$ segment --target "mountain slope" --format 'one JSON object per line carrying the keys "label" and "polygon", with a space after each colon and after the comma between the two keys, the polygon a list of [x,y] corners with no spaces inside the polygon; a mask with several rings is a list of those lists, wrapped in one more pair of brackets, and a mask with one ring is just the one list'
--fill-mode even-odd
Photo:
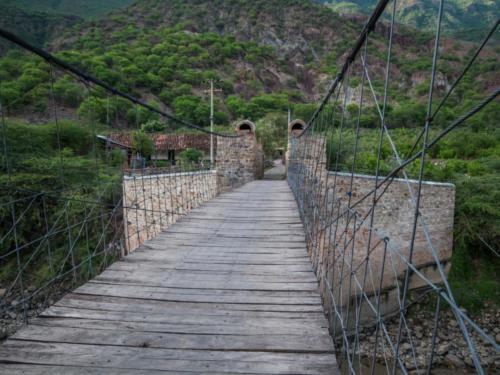
{"label": "mountain slope", "polygon": [[[0,19],[0,27],[14,33],[39,47],[43,47],[47,42],[53,39],[63,31],[82,21],[82,19],[75,16],[57,15],[40,12],[26,12],[17,6],[1,6]],[[12,46],[0,39],[0,52],[4,52]]]}
{"label": "mountain slope", "polygon": [[[500,16],[500,7],[498,1],[492,0],[450,0],[444,2],[443,23],[445,32],[464,39],[476,39],[482,36],[487,29],[491,28]],[[433,30],[435,27],[437,12],[439,5],[439,0],[399,0],[397,6],[397,21],[420,29]],[[369,14],[374,8],[379,0],[316,0],[327,5],[337,12],[344,14],[355,14],[362,13]]]}
{"label": "mountain slope", "polygon": [[[107,18],[81,24],[64,32],[50,44],[50,49],[69,62],[124,91],[129,92],[193,122],[206,125],[209,117],[205,91],[208,79],[217,79],[223,91],[216,100],[217,124],[225,124],[239,117],[260,118],[270,111],[285,111],[288,106],[306,102],[317,102],[336,73],[363,26],[363,19],[345,19],[326,7],[301,0],[258,0],[251,2],[240,0],[141,0],[126,9],[110,14]],[[398,27],[394,40],[390,92],[397,103],[410,103],[404,107],[420,111],[427,92],[432,50],[432,36]],[[47,96],[26,96],[24,103],[16,99],[27,91],[46,87],[46,68],[31,69],[36,63],[25,57],[21,65],[19,56],[13,54],[0,63],[0,101],[16,103],[12,109],[22,113],[25,109],[43,111],[47,108]],[[55,91],[61,104],[70,108],[65,113],[82,115],[93,113],[102,121],[106,121],[109,105],[103,97],[86,97],[82,89],[62,77],[55,83]],[[466,60],[474,44],[444,39],[441,47],[436,86],[441,92],[446,89]],[[370,38],[368,57],[373,87],[380,93],[383,88],[384,70],[387,47],[388,24],[380,23]],[[480,65],[481,79],[469,80],[461,92],[481,92],[496,84],[494,54],[489,54],[485,65]],[[121,101],[111,104],[121,123],[135,124],[135,111]],[[349,103],[356,102],[360,91],[360,76],[356,73],[349,83]],[[141,117],[139,123],[148,120]],[[417,118],[413,113],[407,117]]]}
{"label": "mountain slope", "polygon": [[0,0],[0,8],[7,6],[15,6],[22,10],[29,13],[40,12],[51,14],[75,16],[86,19],[102,17],[112,11],[126,7],[132,4],[136,0],[108,0],[104,1],[98,0]]}
{"label": "mountain slope", "polygon": [[[241,92],[236,84],[234,89],[248,99],[260,91],[273,92],[295,88],[300,90],[304,99],[311,100],[324,92],[326,82],[334,76],[345,52],[351,47],[363,25],[363,21],[347,19],[322,6],[303,0],[258,0],[251,2],[243,0],[143,0],[105,19],[87,24],[76,33],[72,31],[53,41],[53,49],[58,51],[70,49],[88,50],[88,44],[109,50],[112,46],[124,43],[141,44],[140,53],[146,58],[155,49],[168,51],[170,47],[161,48],[166,42],[161,40],[162,32],[174,28],[178,31],[182,30],[185,43],[199,43],[195,39],[209,37],[230,38],[242,43],[256,43],[256,49],[266,47],[265,59],[256,59],[251,49],[232,56],[238,60],[228,66],[230,73],[223,67],[210,66],[216,69],[225,77],[231,74],[237,83],[240,77],[245,81],[256,81],[262,88]],[[427,52],[430,40],[428,36],[400,30],[397,37],[398,45],[415,45],[415,55],[420,56]],[[379,53],[384,50],[386,26],[380,24],[379,31],[372,37],[371,48],[379,52],[372,58],[372,65],[383,64],[385,57]],[[209,49],[207,60],[220,53]],[[203,64],[193,68],[203,70]],[[394,53],[398,54],[401,48],[397,48]],[[292,84],[295,79],[299,85]],[[202,43],[200,52],[205,48]]]}

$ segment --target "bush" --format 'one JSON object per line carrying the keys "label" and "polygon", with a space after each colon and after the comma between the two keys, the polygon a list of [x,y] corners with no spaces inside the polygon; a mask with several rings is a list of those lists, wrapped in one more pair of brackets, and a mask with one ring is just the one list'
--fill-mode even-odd
{"label": "bush", "polygon": [[79,117],[84,120],[91,121],[97,121],[101,123],[105,123],[107,119],[108,111],[107,104],[105,100],[94,96],[89,96],[82,101],[77,112]]}
{"label": "bush", "polygon": [[142,157],[149,158],[153,154],[154,150],[154,144],[152,140],[145,132],[141,131],[136,131],[132,133],[132,150],[137,153],[139,153]]}
{"label": "bush", "polygon": [[285,113],[270,113],[256,122],[256,135],[259,142],[263,147],[264,152],[267,158],[271,158],[275,155],[276,149],[280,148],[285,149],[287,141],[288,131],[287,117]]}
{"label": "bush", "polygon": [[500,186],[500,176],[490,174],[476,177],[462,177],[456,183],[456,200],[454,234],[454,247],[452,261],[452,269],[450,275],[450,282],[460,303],[468,309],[476,309],[481,307],[485,300],[491,300],[500,305],[500,278],[499,274],[500,264],[499,258],[489,248],[500,249]]}
{"label": "bush", "polygon": [[387,114],[386,122],[388,126],[393,128],[398,127],[421,127],[425,124],[426,109],[425,104],[417,102],[406,102],[402,103]]}
{"label": "bush", "polygon": [[205,126],[209,124],[210,116],[210,108],[207,104],[203,103],[199,97],[191,95],[183,95],[176,98],[173,103],[176,115],[182,119],[196,124],[201,126]]}
{"label": "bush", "polygon": [[75,108],[78,107],[84,98],[82,87],[77,84],[66,79],[62,79],[57,81],[54,85],[54,95],[57,100],[65,105]]}
{"label": "bush", "polygon": [[180,164],[181,168],[185,169],[189,169],[193,168],[198,164],[200,163],[203,157],[203,152],[197,149],[191,148],[187,148],[186,150],[182,151],[179,155]]}
{"label": "bush", "polygon": [[165,131],[167,127],[166,124],[158,120],[151,120],[141,125],[141,130],[146,133],[150,133],[161,132]]}

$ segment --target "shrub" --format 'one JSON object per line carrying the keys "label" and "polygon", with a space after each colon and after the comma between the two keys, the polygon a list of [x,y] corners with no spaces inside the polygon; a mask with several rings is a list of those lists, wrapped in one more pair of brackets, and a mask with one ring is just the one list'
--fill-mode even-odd
{"label": "shrub", "polygon": [[145,132],[141,131],[136,131],[132,133],[132,151],[139,153],[142,157],[149,158],[153,154],[154,150],[154,144],[152,140]]}
{"label": "shrub", "polygon": [[142,123],[141,129],[143,132],[148,133],[162,132],[166,130],[167,127],[166,124],[158,120],[151,120],[147,122],[143,124]]}
{"label": "shrub", "polygon": [[198,163],[200,163],[203,157],[203,152],[197,149],[191,148],[187,148],[186,150],[182,151],[179,155],[180,164],[181,168],[189,170],[195,168]]}

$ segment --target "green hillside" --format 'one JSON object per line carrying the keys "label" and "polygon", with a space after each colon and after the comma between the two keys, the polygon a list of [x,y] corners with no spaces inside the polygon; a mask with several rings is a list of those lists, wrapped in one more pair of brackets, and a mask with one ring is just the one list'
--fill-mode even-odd
{"label": "green hillside", "polygon": [[[50,45],[51,49],[70,62],[123,90],[134,93],[204,125],[207,120],[205,104],[200,101],[208,79],[218,78],[224,91],[217,103],[218,111],[230,115],[220,116],[220,124],[239,117],[251,117],[256,120],[268,111],[286,109],[289,103],[314,102],[323,92],[338,70],[345,53],[351,46],[362,26],[362,21],[347,20],[325,7],[301,0],[287,0],[285,8],[283,0],[259,0],[249,3],[243,0],[215,0],[207,2],[196,0],[143,0],[104,19],[80,24],[61,33]],[[394,77],[391,86],[391,95],[409,111],[421,111],[427,90],[431,56],[432,36],[412,30],[399,29],[394,48]],[[0,65],[0,72],[5,78],[0,84],[0,98],[7,104],[14,100],[19,110],[23,110],[23,104],[40,111],[46,109],[47,96],[28,96],[25,103],[15,98],[39,86],[41,91],[47,82],[43,69],[28,69],[29,74],[20,75],[23,71],[17,62],[20,58],[14,54],[6,57],[4,63]],[[453,80],[475,45],[449,40],[443,44],[438,72],[441,93]],[[489,90],[497,64],[492,54],[481,59],[477,69],[481,69],[481,76],[461,87],[462,94],[479,93]],[[369,48],[370,64],[376,71],[384,71],[386,45],[385,26],[381,25],[371,39]],[[84,111],[88,100],[62,80],[56,86],[60,87],[61,100],[74,111]],[[383,75],[372,76],[373,87],[378,90],[383,87]],[[27,68],[37,67],[38,63],[29,59],[22,59]],[[355,89],[361,84],[356,76],[350,85]],[[122,116],[127,111],[119,111]]]}
{"label": "green hillside", "polygon": [[[500,7],[498,1],[494,0],[450,0],[444,2],[443,24],[445,32],[465,39],[476,39],[482,36],[485,30],[490,29],[500,16]],[[398,11],[398,22],[422,29],[431,29],[435,28],[437,11],[439,4],[439,0],[402,0],[397,3]],[[344,14],[353,14],[362,13],[369,14],[374,8],[379,0],[317,0],[327,5],[337,12]]]}

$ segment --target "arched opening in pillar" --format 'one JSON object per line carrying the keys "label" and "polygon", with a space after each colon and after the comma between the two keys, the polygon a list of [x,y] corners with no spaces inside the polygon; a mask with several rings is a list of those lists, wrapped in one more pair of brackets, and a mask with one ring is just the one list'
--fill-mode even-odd
{"label": "arched opening in pillar", "polygon": [[289,132],[289,136],[294,135],[296,135],[295,136],[299,134],[305,129],[306,125],[304,121],[299,119],[297,119],[290,122],[288,128]]}
{"label": "arched opening in pillar", "polygon": [[252,122],[248,120],[245,120],[241,121],[236,124],[235,131],[240,135],[245,135],[250,134],[254,135],[255,133],[255,124]]}

